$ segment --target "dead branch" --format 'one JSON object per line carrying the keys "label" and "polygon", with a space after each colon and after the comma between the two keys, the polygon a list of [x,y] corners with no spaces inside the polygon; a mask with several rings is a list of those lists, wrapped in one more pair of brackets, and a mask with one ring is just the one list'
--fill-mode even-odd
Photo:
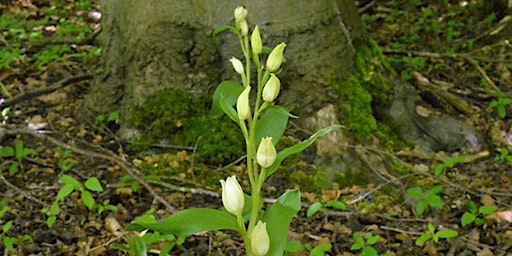
{"label": "dead branch", "polygon": [[12,98],[4,100],[0,100],[0,108],[4,108],[12,106],[20,102],[34,98],[40,96],[51,93],[57,90],[78,82],[91,79],[94,76],[91,74],[83,74],[81,75],[73,76],[65,78],[47,87],[39,89],[27,91],[28,92],[18,94]]}

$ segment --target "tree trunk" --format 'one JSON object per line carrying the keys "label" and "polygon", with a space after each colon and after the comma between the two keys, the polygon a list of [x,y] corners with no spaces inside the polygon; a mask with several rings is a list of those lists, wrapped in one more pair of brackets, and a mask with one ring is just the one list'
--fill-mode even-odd
{"label": "tree trunk", "polygon": [[[101,43],[103,47],[103,56],[100,70],[85,102],[85,107],[95,113],[107,113],[118,110],[121,114],[121,127],[118,135],[125,139],[132,140],[148,134],[168,143],[193,143],[198,137],[181,140],[176,138],[195,137],[190,130],[197,126],[192,122],[204,122],[208,117],[196,119],[209,111],[212,93],[219,82],[226,79],[239,80],[228,60],[233,56],[243,58],[235,35],[228,33],[212,36],[212,29],[227,24],[233,25],[233,9],[242,4],[248,9],[248,21],[250,26],[259,25],[264,45],[272,47],[283,41],[287,43],[285,54],[287,60],[280,78],[282,82],[282,92],[278,100],[281,105],[290,108],[291,112],[299,116],[297,124],[312,131],[334,123],[339,123],[339,99],[330,86],[345,79],[354,72],[355,42],[364,38],[364,30],[353,2],[348,0],[297,1],[293,0],[274,1],[270,0],[254,1],[182,1],[154,0],[150,1],[128,0],[110,0],[102,2],[103,15]],[[319,149],[322,154],[336,153],[332,146],[342,145],[341,132],[326,138],[330,142],[322,144],[327,148]],[[209,140],[209,143],[222,143]],[[195,121],[188,121],[192,116]]]}

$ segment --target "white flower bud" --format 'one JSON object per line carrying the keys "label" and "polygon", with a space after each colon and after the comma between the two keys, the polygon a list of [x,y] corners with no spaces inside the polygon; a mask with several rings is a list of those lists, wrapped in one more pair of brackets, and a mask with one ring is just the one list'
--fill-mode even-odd
{"label": "white flower bud", "polygon": [[235,215],[241,215],[244,205],[244,196],[243,191],[235,176],[227,177],[226,181],[220,180],[222,188],[222,200],[223,204],[227,211]]}
{"label": "white flower bud", "polygon": [[278,95],[280,91],[280,85],[281,87],[280,81],[272,72],[271,75],[269,79],[266,83],[263,89],[262,96],[263,100],[269,103],[273,102],[276,98]]}
{"label": "white flower bud", "polygon": [[249,119],[251,115],[251,111],[249,103],[249,95],[251,88],[250,86],[247,86],[242,92],[239,96],[237,100],[237,105],[236,103],[237,108],[238,116],[240,120],[245,120]]}
{"label": "white flower bud", "polygon": [[245,20],[247,13],[247,9],[246,9],[242,6],[238,6],[234,11],[235,23],[239,23],[240,21]]}
{"label": "white flower bud", "polygon": [[256,153],[256,159],[259,165],[263,167],[263,168],[267,168],[271,166],[275,161],[277,156],[277,153],[275,148],[272,142],[272,137],[265,137],[263,138],[262,138]]}
{"label": "white flower bud", "polygon": [[248,24],[246,20],[245,19],[238,22],[237,21],[237,26],[240,30],[242,35],[245,37],[248,35]]}
{"label": "white flower bud", "polygon": [[276,46],[269,55],[266,63],[266,67],[268,72],[273,72],[277,71],[280,67],[283,60],[283,56],[284,48],[286,47],[286,43],[283,42]]}
{"label": "white flower bud", "polygon": [[253,254],[256,256],[263,256],[269,251],[270,243],[270,239],[267,232],[266,227],[266,223],[265,223],[260,220],[256,225],[253,230],[251,234],[251,243]]}
{"label": "white flower bud", "polygon": [[233,56],[230,60],[230,63],[231,61],[233,67],[238,74],[244,74],[244,67],[242,62],[238,59],[234,57]]}
{"label": "white flower bud", "polygon": [[262,42],[261,37],[259,31],[259,27],[256,25],[252,33],[251,38],[251,45],[252,51],[254,54],[258,54],[261,53],[262,49]]}

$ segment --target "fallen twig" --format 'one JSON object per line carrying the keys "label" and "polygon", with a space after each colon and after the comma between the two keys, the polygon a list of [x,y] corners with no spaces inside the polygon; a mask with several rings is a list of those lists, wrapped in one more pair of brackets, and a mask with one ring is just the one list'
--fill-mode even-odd
{"label": "fallen twig", "polygon": [[52,137],[44,133],[44,131],[38,131],[23,129],[17,129],[13,130],[6,130],[7,133],[16,134],[25,134],[33,136],[47,141],[60,147],[82,155],[90,156],[91,157],[106,160],[112,162],[116,164],[126,171],[128,175],[145,188],[152,194],[155,200],[163,204],[169,212],[173,213],[177,212],[176,208],[172,206],[162,197],[142,178],[137,175],[138,171],[137,169],[133,167],[123,159],[115,154],[110,152],[107,154],[101,154],[96,152],[78,148],[71,146]]}
{"label": "fallen twig", "polygon": [[61,80],[50,86],[43,88],[35,90],[31,90],[24,93],[20,93],[9,99],[1,100],[0,98],[0,108],[5,108],[16,104],[23,101],[32,99],[32,98],[48,94],[72,84],[78,82],[91,79],[94,76],[91,74],[83,74],[81,75],[73,76],[65,78]]}

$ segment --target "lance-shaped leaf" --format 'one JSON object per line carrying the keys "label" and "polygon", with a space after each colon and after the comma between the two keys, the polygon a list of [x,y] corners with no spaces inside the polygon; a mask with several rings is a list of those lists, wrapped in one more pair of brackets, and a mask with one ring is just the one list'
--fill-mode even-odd
{"label": "lance-shaped leaf", "polygon": [[261,117],[256,125],[255,140],[256,145],[259,145],[261,138],[266,137],[272,137],[273,144],[276,145],[279,140],[284,133],[287,125],[288,119],[291,115],[287,110],[281,107],[277,106],[272,106],[266,110],[266,111]]}
{"label": "lance-shaped leaf", "polygon": [[232,81],[224,81],[219,84],[215,90],[213,97],[212,108],[211,112],[214,117],[218,117],[222,116],[224,110],[224,114],[226,112],[222,106],[221,99],[223,98],[226,104],[227,105],[233,107],[236,102],[240,94],[244,89],[239,83]]}
{"label": "lance-shaped leaf", "polygon": [[302,151],[314,143],[316,140],[318,138],[325,135],[330,132],[343,127],[342,125],[334,125],[322,129],[318,131],[306,140],[298,144],[285,149],[277,153],[277,158],[274,164],[267,169],[267,173],[266,177],[268,177],[274,173],[280,165],[283,160],[290,155],[298,153]]}
{"label": "lance-shaped leaf", "polygon": [[270,207],[264,219],[267,224],[267,231],[270,238],[270,248],[267,254],[269,256],[282,256],[287,242],[287,237],[289,226],[293,217],[301,209],[300,194],[298,190],[289,190],[279,197],[275,203]]}
{"label": "lance-shaped leaf", "polygon": [[212,209],[200,208],[188,209],[175,214],[157,223],[146,222],[137,220],[127,226],[126,230],[133,231],[141,231],[147,229],[159,232],[163,234],[184,235],[191,235],[196,233],[216,230],[231,229],[239,232],[240,228],[237,224],[235,216],[227,212]]}

